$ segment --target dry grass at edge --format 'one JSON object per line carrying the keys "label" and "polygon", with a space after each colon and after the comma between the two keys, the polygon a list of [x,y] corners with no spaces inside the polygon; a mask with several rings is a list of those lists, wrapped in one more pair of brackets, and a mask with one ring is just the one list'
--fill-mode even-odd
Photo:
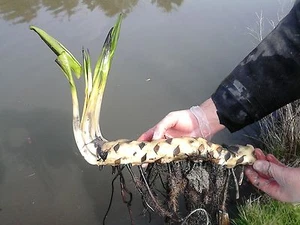
{"label": "dry grass at edge", "polygon": [[260,121],[261,133],[260,138],[264,145],[263,151],[274,155],[281,161],[286,164],[292,166],[296,166],[300,165],[299,163],[300,153],[300,99],[294,102],[283,107]]}

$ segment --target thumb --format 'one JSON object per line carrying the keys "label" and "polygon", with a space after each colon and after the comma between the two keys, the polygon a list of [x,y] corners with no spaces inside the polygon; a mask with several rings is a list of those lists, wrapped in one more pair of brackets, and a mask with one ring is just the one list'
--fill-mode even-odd
{"label": "thumb", "polygon": [[160,124],[158,125],[157,125],[154,131],[153,136],[153,140],[156,140],[163,139],[165,136],[166,131],[169,129],[169,126],[166,126],[169,124]]}
{"label": "thumb", "polygon": [[276,178],[280,176],[281,173],[282,175],[283,167],[281,166],[279,166],[275,164],[268,161],[262,160],[256,160],[258,161],[254,162],[253,167],[256,171],[263,175],[268,176],[266,177]]}
{"label": "thumb", "polygon": [[163,138],[165,134],[168,129],[173,127],[175,126],[177,122],[177,118],[171,113],[168,114],[168,115],[157,124],[154,130],[153,136],[153,140],[163,139],[161,138]]}

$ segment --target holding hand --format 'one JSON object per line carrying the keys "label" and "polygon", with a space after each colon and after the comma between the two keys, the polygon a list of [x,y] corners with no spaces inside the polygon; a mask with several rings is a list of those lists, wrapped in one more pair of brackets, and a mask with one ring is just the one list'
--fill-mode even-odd
{"label": "holding hand", "polygon": [[216,111],[215,105],[211,99],[209,99],[199,106],[195,106],[189,109],[171,112],[163,119],[153,127],[140,136],[139,140],[145,141],[158,140],[156,139],[179,137],[202,137],[206,139],[210,139],[212,135],[216,133],[220,130],[224,128],[224,126],[220,124]]}
{"label": "holding hand", "polygon": [[255,153],[258,160],[250,167],[246,168],[245,173],[251,183],[255,186],[269,195],[273,198],[285,202],[289,202],[293,203],[300,202],[300,168],[292,168],[286,166],[280,162],[271,154],[265,155],[260,149],[256,149]]}
{"label": "holding hand", "polygon": [[149,141],[153,139],[155,140],[165,138],[179,137],[183,136],[192,137],[199,137],[203,136],[199,128],[198,122],[196,118],[190,110],[179,110],[181,111],[177,111],[171,112],[158,123],[153,127],[141,135],[139,139],[141,139]]}

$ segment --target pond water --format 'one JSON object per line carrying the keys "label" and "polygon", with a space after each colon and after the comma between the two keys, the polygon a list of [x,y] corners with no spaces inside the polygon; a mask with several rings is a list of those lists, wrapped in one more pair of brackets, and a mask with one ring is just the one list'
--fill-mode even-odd
{"label": "pond water", "polygon": [[[73,138],[71,123],[72,118],[70,93],[67,82],[54,62],[55,56],[33,32],[29,30],[29,25],[38,26],[62,42],[80,60],[82,46],[90,49],[92,59],[96,60],[108,31],[115,21],[118,14],[123,11],[126,15],[123,22],[120,39],[112,66],[104,99],[101,121],[103,133],[108,139],[127,138],[134,139],[172,110],[183,109],[200,103],[209,97],[218,85],[258,42],[249,33],[247,26],[256,30],[257,23],[256,13],[263,13],[265,23],[264,34],[272,30],[268,20],[277,20],[277,15],[282,15],[288,11],[292,5],[292,1],[256,0],[249,1],[237,0],[226,1],[222,0],[81,0],[29,0],[25,1],[11,0],[0,0],[0,180],[0,223],[8,225],[62,224],[67,225],[100,224],[108,205],[111,189],[111,168],[106,168],[99,173],[97,167],[89,166],[79,154]],[[108,225],[130,224],[126,206],[122,204],[120,194],[116,192],[111,211],[107,220]],[[217,142],[242,143],[245,132],[232,135],[225,131],[216,137]],[[141,216],[141,205],[138,194],[134,192],[133,212],[136,224],[147,224],[148,220]],[[154,217],[150,224],[164,224],[161,219]],[[82,81],[79,90],[83,94]]]}

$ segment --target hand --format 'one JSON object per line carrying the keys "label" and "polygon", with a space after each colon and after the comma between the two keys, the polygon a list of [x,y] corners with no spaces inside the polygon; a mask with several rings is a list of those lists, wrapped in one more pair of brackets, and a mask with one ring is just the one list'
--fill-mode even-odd
{"label": "hand", "polygon": [[273,198],[285,202],[289,202],[293,203],[300,202],[300,168],[294,168],[288,167],[281,163],[272,154],[265,155],[260,149],[256,149],[255,153],[258,160],[251,166],[247,167],[245,173],[251,183],[258,188],[269,195]]}
{"label": "hand", "polygon": [[208,139],[214,134],[225,127],[219,123],[219,120],[217,115],[215,106],[212,100],[209,99],[197,107],[192,107],[191,109],[176,111],[170,113],[163,119],[153,127],[140,136],[138,140],[147,141],[155,140],[164,138],[183,137],[202,137]]}
{"label": "hand", "polygon": [[153,139],[155,140],[165,138],[169,138],[185,136],[191,136],[195,137],[197,136],[201,136],[200,132],[199,131],[197,119],[195,117],[190,111],[191,110],[180,110],[182,111],[178,111],[170,112],[169,114],[153,127],[147,131],[139,137],[139,140],[150,141]]}

